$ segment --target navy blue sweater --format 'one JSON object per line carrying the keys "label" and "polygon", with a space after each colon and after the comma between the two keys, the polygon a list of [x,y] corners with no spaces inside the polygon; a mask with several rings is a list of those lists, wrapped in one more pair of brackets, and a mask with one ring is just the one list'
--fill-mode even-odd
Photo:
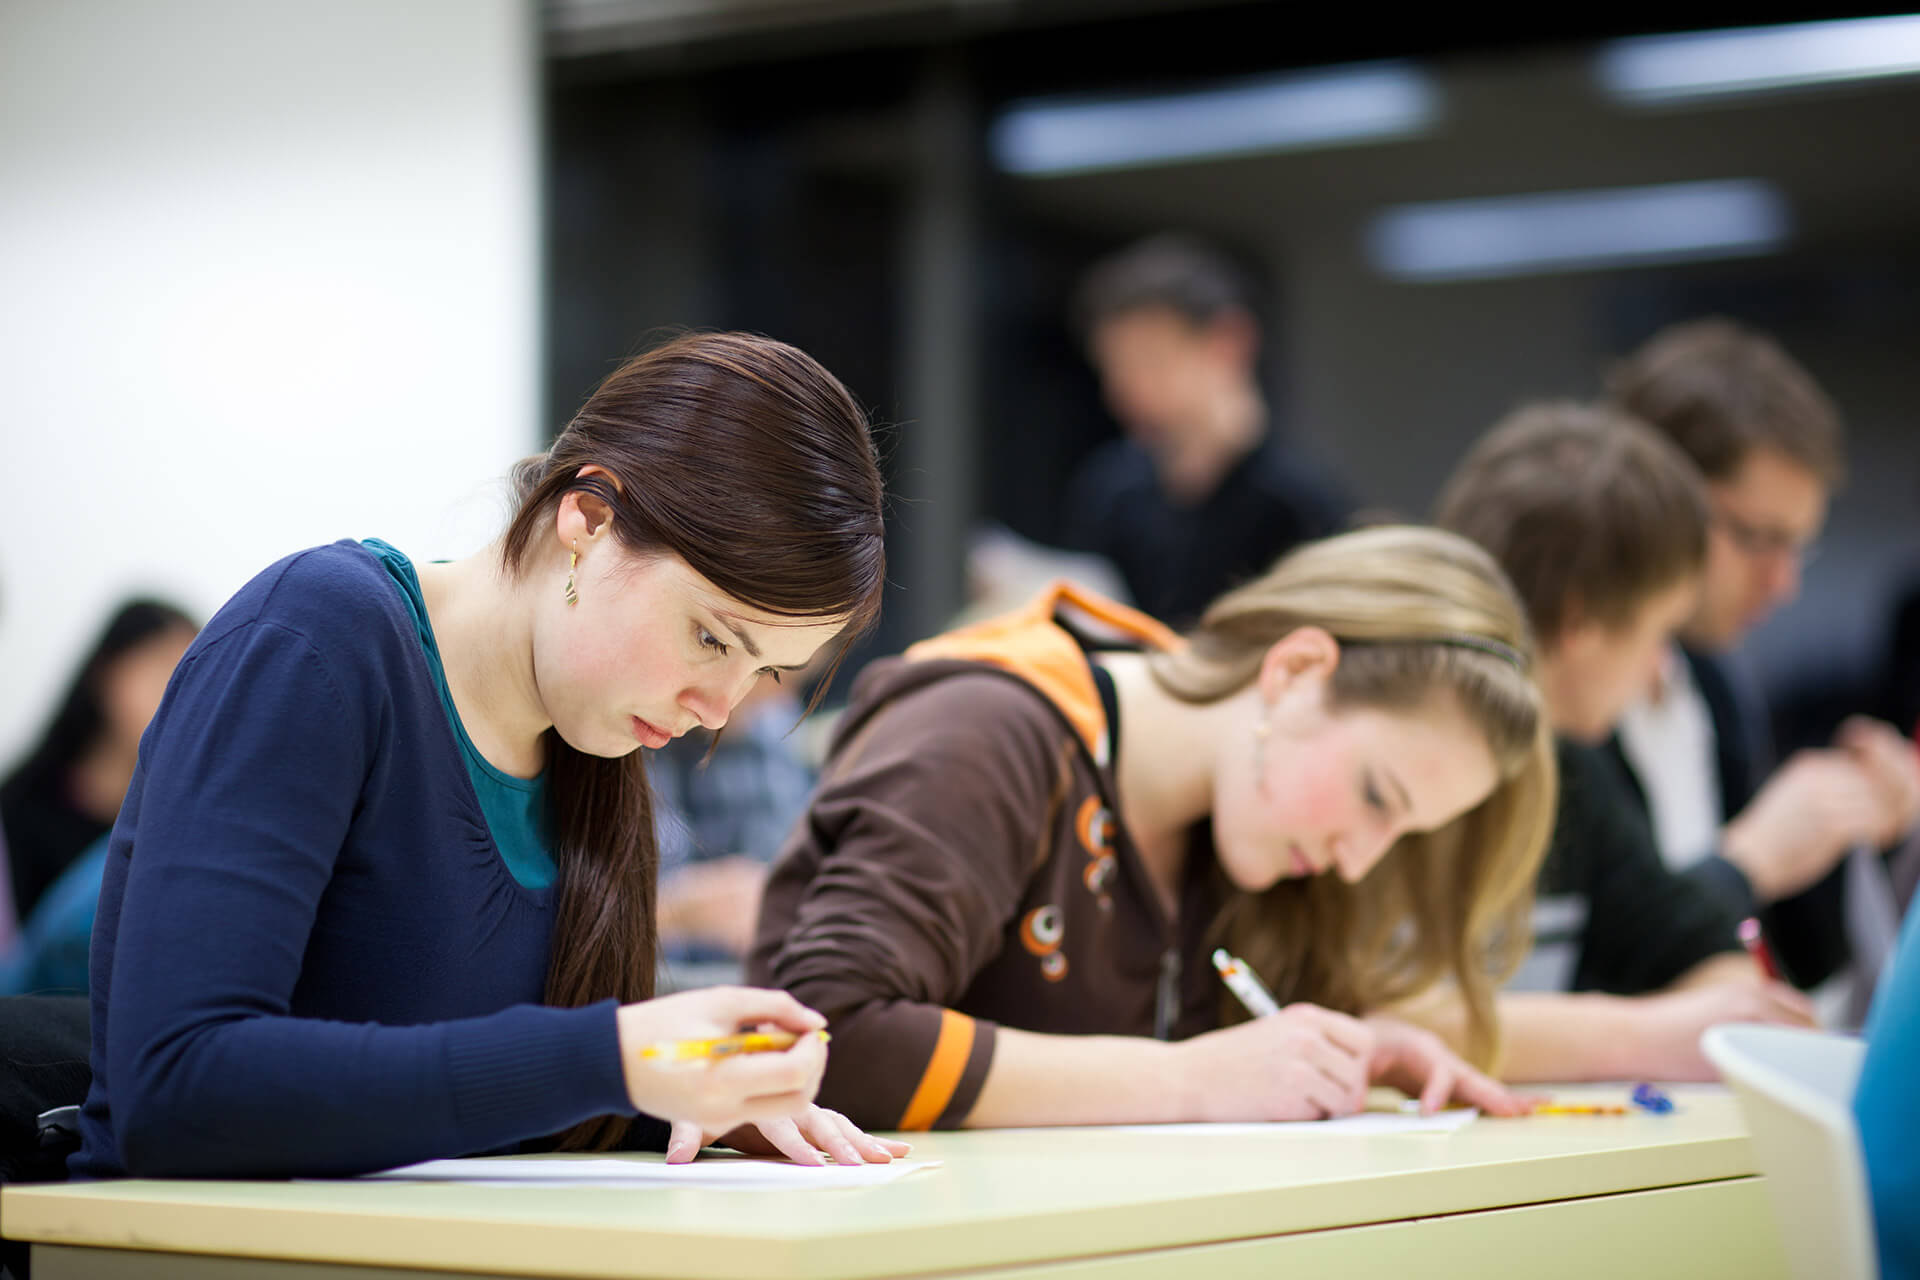
{"label": "navy blue sweater", "polygon": [[93,1083],[81,1119],[84,1143],[69,1165],[76,1177],[344,1175],[430,1158],[497,1150],[601,1114],[633,1111],[624,1086],[613,1000],[571,1010],[541,1007],[557,889],[531,890],[516,883],[495,849],[410,616],[385,569],[358,543],[343,542],[289,556],[246,585],[208,624],[182,661],[150,726],[109,848],[91,957]]}

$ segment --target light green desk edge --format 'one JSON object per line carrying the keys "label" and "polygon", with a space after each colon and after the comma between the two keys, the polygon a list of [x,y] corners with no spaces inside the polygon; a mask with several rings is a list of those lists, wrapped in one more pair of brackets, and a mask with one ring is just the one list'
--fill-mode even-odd
{"label": "light green desk edge", "polygon": [[[918,1156],[945,1164],[871,1189],[802,1193],[699,1189],[523,1188],[403,1184],[130,1181],[6,1189],[0,1196],[0,1233],[58,1248],[35,1248],[36,1280],[84,1276],[328,1277],[377,1268],[488,1276],[645,1277],[745,1280],[992,1274],[996,1280],[1206,1274],[1210,1280],[1280,1274],[1455,1276],[1784,1276],[1784,1261],[1735,1101],[1719,1089],[1677,1087],[1678,1114],[1481,1120],[1456,1133],[1338,1137],[1298,1132],[1208,1136],[1061,1130],[912,1135]],[[1619,1098],[1620,1089],[1556,1090],[1556,1095]]]}

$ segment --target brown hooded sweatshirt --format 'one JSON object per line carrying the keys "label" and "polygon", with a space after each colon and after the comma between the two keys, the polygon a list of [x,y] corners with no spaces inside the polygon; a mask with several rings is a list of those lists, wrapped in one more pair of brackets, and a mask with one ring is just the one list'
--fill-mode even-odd
{"label": "brown hooded sweatshirt", "polygon": [[772,871],[748,968],[749,981],[786,989],[830,1018],[833,1043],[819,1101],[871,1129],[957,1128],[974,1105],[992,1059],[997,1024],[1045,1033],[1187,1037],[1219,1025],[1220,988],[1201,952],[1220,892],[1204,827],[1188,864],[1178,919],[1170,918],[1117,814],[1113,714],[1087,656],[1089,648],[1170,648],[1179,639],[1149,617],[1060,583],[1019,612],[930,640],[863,672],[834,743],[820,789]]}

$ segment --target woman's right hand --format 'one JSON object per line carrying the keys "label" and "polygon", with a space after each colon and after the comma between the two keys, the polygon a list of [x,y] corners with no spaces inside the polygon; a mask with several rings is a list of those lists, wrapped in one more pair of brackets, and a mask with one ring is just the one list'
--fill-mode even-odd
{"label": "woman's right hand", "polygon": [[[818,1090],[826,1061],[825,1044],[814,1032],[825,1028],[826,1019],[781,991],[741,987],[715,987],[688,991],[622,1007],[617,1011],[619,1044],[629,1096],[636,1109],[665,1120],[693,1124],[705,1133],[725,1133],[739,1126],[796,1117],[807,1110]],[[746,1054],[688,1063],[644,1056],[648,1046],[680,1040],[717,1038],[752,1029],[789,1031],[801,1037],[787,1050]]]}
{"label": "woman's right hand", "polygon": [[1175,1047],[1183,1056],[1181,1079],[1193,1093],[1188,1111],[1197,1119],[1211,1121],[1278,1121],[1313,1120],[1355,1113],[1365,1108],[1375,1037],[1373,1031],[1358,1019],[1311,1004],[1296,1003],[1275,1014],[1196,1036]]}

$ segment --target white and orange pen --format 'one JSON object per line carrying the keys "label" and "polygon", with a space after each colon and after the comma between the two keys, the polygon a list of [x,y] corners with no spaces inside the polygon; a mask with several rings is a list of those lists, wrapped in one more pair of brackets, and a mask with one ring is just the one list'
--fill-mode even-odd
{"label": "white and orange pen", "polygon": [[1212,962],[1226,985],[1254,1017],[1264,1017],[1281,1012],[1274,998],[1245,963],[1221,948],[1216,948],[1212,954]]}

